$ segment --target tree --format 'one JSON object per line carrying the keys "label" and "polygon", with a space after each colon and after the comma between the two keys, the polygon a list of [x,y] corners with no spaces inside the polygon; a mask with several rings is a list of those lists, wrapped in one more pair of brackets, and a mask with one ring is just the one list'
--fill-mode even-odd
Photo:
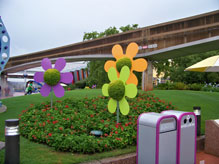
{"label": "tree", "polygon": [[138,28],[138,24],[134,24],[131,26],[129,25],[125,26],[121,26],[120,29],[123,33],[124,32],[137,29]]}
{"label": "tree", "polygon": [[[105,83],[109,83],[109,81],[107,75],[107,74],[104,69],[104,65],[106,61],[90,61],[88,65],[89,75],[87,82],[90,87],[95,84],[98,86],[96,87],[103,87],[101,86]],[[132,24],[134,25],[129,25],[120,27],[119,30],[115,27],[110,27],[105,30],[106,31],[100,32],[95,31],[91,32],[85,33],[84,32],[83,41],[90,40],[94,39],[108,36],[122,32],[127,32],[125,31],[133,30],[138,28],[138,24]],[[141,73],[136,73],[137,77],[139,80],[139,85],[141,81]]]}
{"label": "tree", "polygon": [[84,32],[83,41],[90,40],[94,39],[108,36],[122,32],[124,32],[137,29],[138,28],[138,24],[134,24],[132,25],[122,26],[118,29],[120,29],[120,31],[114,26],[115,27],[111,27],[107,28],[104,32],[99,32],[99,33],[96,31],[85,33]]}
{"label": "tree", "polygon": [[162,61],[154,62],[153,64],[157,71],[157,75],[158,75],[162,72],[164,72],[165,76],[166,77],[164,78],[169,77],[171,81],[176,82],[193,83],[219,83],[219,73],[215,73],[207,72],[209,73],[197,72],[185,72],[184,69],[194,64],[211,56],[215,56],[215,55],[219,54],[219,50],[215,50],[217,51],[212,51],[204,53],[196,54],[188,56],[171,59]]}
{"label": "tree", "polygon": [[92,61],[88,63],[89,76],[87,82],[90,87],[91,87],[91,86],[96,84],[98,88],[103,87],[101,86],[105,83],[109,83],[108,76],[107,78],[107,74],[104,70],[104,65],[106,61]]}

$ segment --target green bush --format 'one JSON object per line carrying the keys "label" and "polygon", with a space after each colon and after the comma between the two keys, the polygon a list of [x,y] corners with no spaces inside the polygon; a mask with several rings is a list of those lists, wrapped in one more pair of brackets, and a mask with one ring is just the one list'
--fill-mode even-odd
{"label": "green bush", "polygon": [[174,90],[175,88],[175,83],[171,83],[167,81],[166,83],[162,83],[158,84],[157,88],[163,90]]}
{"label": "green bush", "polygon": [[172,83],[168,82],[167,83],[168,90],[176,90],[176,83]]}
{"label": "green bush", "polygon": [[82,81],[77,81],[75,84],[76,88],[84,89],[86,85],[86,80],[80,80]]}
{"label": "green bush", "polygon": [[[83,153],[91,153],[107,151],[120,148],[124,148],[130,145],[136,145],[137,118],[140,114],[146,112],[160,112],[164,110],[175,109],[175,107],[170,103],[163,101],[148,92],[143,94],[138,94],[136,98],[128,99],[130,107],[130,113],[126,116],[120,115],[120,123],[116,125],[116,113],[112,114],[107,111],[107,104],[109,99],[101,96],[90,99],[91,98],[75,99],[66,99],[62,101],[58,101],[54,102],[52,110],[50,107],[50,102],[32,105],[27,109],[22,111],[20,115],[20,131],[21,135],[33,142],[43,143],[58,150],[65,151]],[[93,136],[90,132],[93,130],[100,130],[104,133],[100,138]]]}
{"label": "green bush", "polygon": [[184,83],[180,82],[176,82],[175,85],[174,89],[177,90],[183,90],[187,87],[186,86]]}
{"label": "green bush", "polygon": [[70,84],[66,86],[64,86],[65,91],[66,90],[67,91],[68,90],[72,90],[76,89],[76,88],[75,84]]}
{"label": "green bush", "polygon": [[207,85],[203,86],[201,90],[203,91],[214,92],[219,92],[219,86],[217,84],[213,85],[209,84],[210,85],[206,84]]}
{"label": "green bush", "polygon": [[92,78],[94,77],[89,77],[87,80],[86,85],[90,87],[91,89],[93,85],[95,85],[97,86],[95,87],[101,88],[102,87],[102,83],[101,86],[99,86],[97,85],[98,83],[98,79]]}
{"label": "green bush", "polygon": [[188,87],[189,90],[193,90],[198,91],[202,90],[203,86],[202,84],[194,83],[193,84],[189,84]]}
{"label": "green bush", "polygon": [[219,87],[213,87],[213,90],[211,91],[215,92],[219,92]]}
{"label": "green bush", "polygon": [[203,84],[199,84],[195,83],[193,84],[189,84],[187,85],[181,82],[177,82],[173,83],[168,82],[166,83],[158,84],[157,88],[163,90],[190,90],[201,91],[199,90],[207,91],[211,90],[211,91],[215,90],[211,87],[204,87]]}
{"label": "green bush", "polygon": [[168,90],[168,84],[166,83],[161,83],[157,85],[157,88],[163,90]]}
{"label": "green bush", "polygon": [[214,89],[210,86],[204,86],[204,88],[203,86],[201,90],[203,91],[212,92],[213,90]]}
{"label": "green bush", "polygon": [[173,83],[168,82],[166,83],[162,83],[158,84],[155,88],[163,90],[187,90],[202,91],[215,92],[219,92],[219,85],[215,84],[214,85],[208,84],[210,85],[206,84],[207,85],[195,83],[191,84],[187,84],[187,85],[181,82],[177,82]]}

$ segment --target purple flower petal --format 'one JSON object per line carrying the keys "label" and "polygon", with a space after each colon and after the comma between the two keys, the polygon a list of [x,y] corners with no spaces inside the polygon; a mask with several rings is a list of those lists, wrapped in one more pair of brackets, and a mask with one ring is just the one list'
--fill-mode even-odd
{"label": "purple flower petal", "polygon": [[55,68],[56,69],[60,71],[62,71],[64,68],[66,64],[66,62],[64,58],[59,58],[57,61],[56,59]]}
{"label": "purple flower petal", "polygon": [[45,97],[49,96],[49,94],[51,90],[51,86],[50,86],[46,84],[44,84],[40,90],[41,95]]}
{"label": "purple flower petal", "polygon": [[73,77],[71,72],[67,72],[65,73],[61,73],[61,78],[60,82],[62,82],[66,84],[71,83],[73,81]]}
{"label": "purple flower petal", "polygon": [[34,75],[34,80],[37,82],[43,82],[44,80],[44,72],[36,72]]}
{"label": "purple flower petal", "polygon": [[56,97],[63,97],[64,95],[64,89],[60,84],[59,82],[57,85],[53,87],[54,92]]}
{"label": "purple flower petal", "polygon": [[47,58],[44,58],[41,63],[43,69],[46,70],[53,68],[52,67],[51,61]]}

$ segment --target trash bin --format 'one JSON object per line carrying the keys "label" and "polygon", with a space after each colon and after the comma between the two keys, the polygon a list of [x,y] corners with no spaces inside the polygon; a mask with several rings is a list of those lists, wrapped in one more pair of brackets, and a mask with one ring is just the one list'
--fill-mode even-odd
{"label": "trash bin", "polygon": [[153,113],[144,113],[139,116],[138,119],[137,128],[138,126],[137,133],[137,163],[140,164],[176,164],[177,162],[177,118],[173,115],[168,115],[156,113],[151,112]]}
{"label": "trash bin", "polygon": [[196,162],[196,133],[197,127],[196,129],[197,122],[195,114],[192,112],[186,112],[180,111],[171,110],[167,111],[163,111],[162,114],[173,115],[174,115],[177,117],[178,121],[178,135],[177,133],[178,139],[178,158],[179,164],[195,164]]}

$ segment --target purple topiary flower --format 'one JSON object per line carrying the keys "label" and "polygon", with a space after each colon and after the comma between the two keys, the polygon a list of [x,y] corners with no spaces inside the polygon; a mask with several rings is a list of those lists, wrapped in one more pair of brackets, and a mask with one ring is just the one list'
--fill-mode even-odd
{"label": "purple topiary flower", "polygon": [[45,71],[46,72],[36,72],[34,76],[34,80],[37,82],[45,82],[40,91],[41,95],[45,97],[48,96],[52,88],[54,92],[56,97],[63,97],[64,95],[64,88],[59,84],[62,83],[66,83],[64,84],[71,83],[73,79],[72,73],[68,72],[64,73],[60,73],[64,68],[66,64],[66,62],[64,58],[60,58],[56,61],[55,66],[56,67],[52,68],[52,64],[50,60],[48,58],[44,58],[41,63],[42,67]]}

